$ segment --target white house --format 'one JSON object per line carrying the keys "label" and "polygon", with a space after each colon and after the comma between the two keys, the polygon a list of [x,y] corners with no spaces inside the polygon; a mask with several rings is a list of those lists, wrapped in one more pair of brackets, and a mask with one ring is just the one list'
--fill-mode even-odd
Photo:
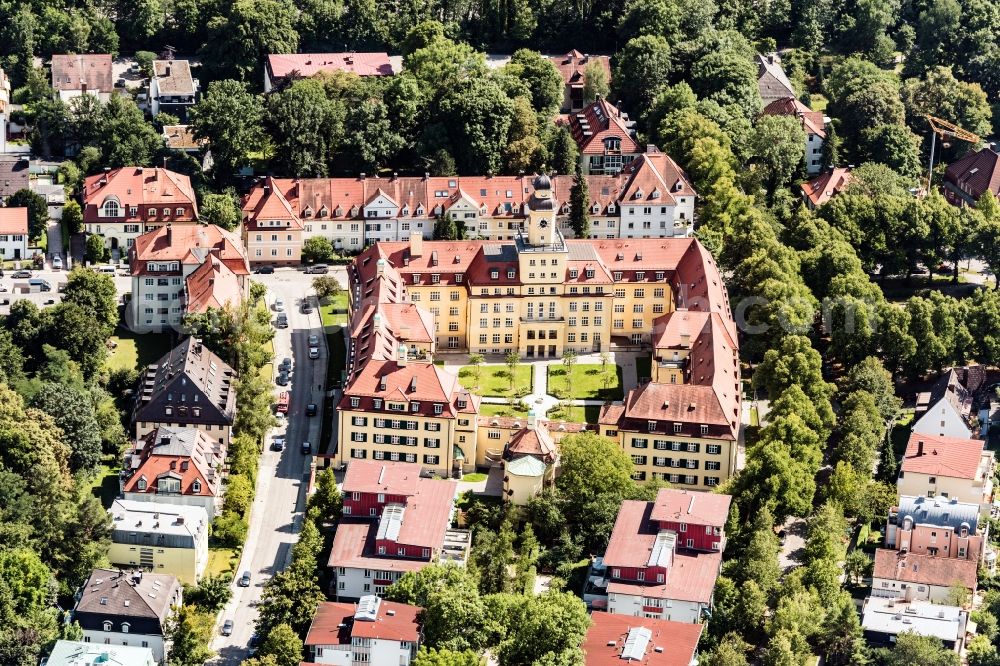
{"label": "white house", "polygon": [[149,647],[135,647],[119,645],[99,644],[83,641],[58,640],[49,656],[41,662],[42,666],[155,666],[156,661]]}
{"label": "white house", "polygon": [[151,112],[155,118],[161,111],[174,115],[184,122],[187,118],[187,111],[194,105],[199,85],[198,80],[193,78],[189,61],[185,60],[156,60],[153,64],[154,73],[149,83],[149,93]]}
{"label": "white house", "polygon": [[29,237],[28,226],[27,208],[19,207],[17,208],[0,208],[0,259],[21,259],[28,258],[28,241]]}
{"label": "white house", "polygon": [[945,646],[958,652],[964,650],[969,621],[969,612],[959,607],[920,601],[908,602],[900,599],[876,597],[869,597],[864,601],[862,627],[866,639],[873,645],[891,647],[896,641],[899,634],[910,632],[918,635],[934,637],[943,642]]}
{"label": "white house", "polygon": [[971,368],[952,368],[935,382],[930,392],[918,394],[916,414],[917,418],[912,428],[913,432],[928,435],[966,439],[973,437],[972,419],[976,416],[972,413],[973,400],[972,394],[962,379],[979,383],[978,372],[971,371],[978,366]]}
{"label": "white house", "polygon": [[417,652],[421,637],[418,616],[422,608],[399,603],[384,601],[373,595],[361,597],[357,604],[349,603],[323,602],[319,605],[304,643],[313,658],[314,663],[347,666],[360,663],[369,663],[378,665],[409,666]]}
{"label": "white house", "polygon": [[801,125],[806,136],[805,159],[806,168],[809,175],[814,175],[820,172],[823,168],[822,152],[827,133],[826,128],[832,120],[821,112],[813,111],[793,96],[776,100],[768,104],[763,110],[763,115],[778,115],[789,116],[797,119]]}
{"label": "white house", "polygon": [[695,193],[682,170],[669,156],[652,146],[648,146],[645,152],[625,168],[626,182],[620,196],[620,211],[619,234],[620,238],[655,238],[689,236],[693,230]]}
{"label": "white house", "polygon": [[113,523],[108,558],[111,563],[129,568],[142,567],[156,572],[174,575],[184,584],[196,585],[208,563],[208,542],[209,522],[208,515],[203,507],[116,499],[109,511]]}

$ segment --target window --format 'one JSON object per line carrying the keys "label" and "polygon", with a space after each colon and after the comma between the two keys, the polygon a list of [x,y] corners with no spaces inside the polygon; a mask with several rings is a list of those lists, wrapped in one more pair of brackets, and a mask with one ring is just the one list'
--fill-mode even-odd
{"label": "window", "polygon": [[103,624],[103,630],[106,631],[110,632],[112,629],[112,622],[110,621],[104,621]]}

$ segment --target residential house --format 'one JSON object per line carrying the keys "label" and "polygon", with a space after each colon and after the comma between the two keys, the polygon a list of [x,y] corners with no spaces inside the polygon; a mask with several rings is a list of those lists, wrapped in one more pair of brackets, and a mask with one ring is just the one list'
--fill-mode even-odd
{"label": "residential house", "polygon": [[188,110],[195,104],[199,85],[198,80],[193,78],[189,60],[155,60],[153,64],[153,74],[149,84],[149,96],[151,113],[155,117],[162,111],[170,114],[185,122],[188,117]]}
{"label": "residential house", "polygon": [[968,634],[974,632],[974,625],[970,626],[968,611],[959,607],[923,601],[907,601],[893,598],[869,597],[864,602],[862,614],[862,628],[866,641],[874,647],[892,648],[900,634],[907,633],[936,638],[946,647],[963,654]]}
{"label": "residential house", "polygon": [[237,306],[248,296],[250,267],[243,243],[236,235],[214,225],[173,225],[169,223],[138,237],[129,249],[129,266],[132,279],[132,296],[126,307],[126,322],[133,332],[160,331],[170,328],[178,331],[185,315],[202,313],[211,308],[220,309],[228,305]]}
{"label": "residential house", "polygon": [[9,78],[4,71],[0,68],[0,153],[5,153],[7,148],[8,128],[8,124],[10,112],[10,100],[11,86]]}
{"label": "residential house", "polygon": [[697,663],[698,644],[704,625],[643,617],[632,617],[596,611],[591,614],[591,623],[584,640],[585,666],[618,666],[623,663],[647,666],[689,666]]}
{"label": "residential house", "polygon": [[974,205],[987,190],[995,196],[1000,195],[1000,156],[994,143],[976,152],[970,152],[947,167],[943,178],[943,192],[946,199],[954,205]]}
{"label": "residential house", "polygon": [[897,485],[898,496],[917,496],[954,498],[961,502],[978,505],[984,517],[989,515],[993,491],[993,477],[995,465],[994,452],[986,449],[984,441],[923,434],[912,432],[901,462]]}
{"label": "residential house", "polygon": [[620,196],[620,238],[648,238],[686,236],[693,234],[695,192],[686,175],[670,157],[653,146],[648,146],[645,152],[625,167],[623,172],[627,179]]}
{"label": "residential house", "polygon": [[161,426],[176,428],[195,428],[204,433],[208,440],[219,443],[223,449],[228,447],[235,414],[235,391],[233,387],[236,377],[233,369],[196,339],[188,337],[146,370],[145,374],[140,378],[132,420],[136,439],[140,440]]}
{"label": "residential house", "polygon": [[503,450],[502,465],[504,479],[503,492],[504,500],[515,505],[526,505],[529,500],[542,492],[543,488],[553,483],[558,463],[558,450],[546,426],[538,422],[534,410],[529,410],[526,426],[513,434],[507,442]]}
{"label": "residential house", "polygon": [[29,180],[29,160],[23,157],[3,155],[0,158],[0,205],[16,192],[23,189],[30,189]]}
{"label": "residential house", "polygon": [[419,617],[423,608],[384,600],[374,595],[366,595],[356,603],[320,602],[304,643],[312,663],[346,666],[361,663],[386,664],[408,666],[415,657],[422,638]]}
{"label": "residential house", "polygon": [[578,147],[583,164],[583,173],[594,175],[613,175],[619,172],[642,153],[644,146],[639,143],[636,135],[635,122],[630,120],[628,115],[605,99],[600,98],[568,118],[569,129]]}
{"label": "residential house", "polygon": [[827,128],[831,121],[823,112],[813,111],[793,96],[773,101],[765,106],[762,113],[766,115],[776,115],[793,117],[799,121],[806,135],[805,156],[805,162],[807,173],[811,175],[819,173],[823,168],[823,147],[827,133]]}
{"label": "residential house", "polygon": [[28,211],[25,207],[5,207],[0,209],[0,260],[21,259],[29,259],[28,244],[29,240]]}
{"label": "residential house", "polygon": [[611,78],[610,56],[584,54],[574,49],[563,55],[547,57],[559,72],[564,82],[564,93],[560,113],[573,113],[581,110],[585,107],[584,90],[588,69],[595,68],[603,71],[606,83],[610,84]]}
{"label": "residential house", "polygon": [[629,500],[622,503],[603,560],[607,573],[607,612],[616,614],[699,624],[710,612],[715,583],[720,571],[725,539],[724,529],[729,513],[731,496],[666,488],[660,490],[654,503]]}
{"label": "residential house", "polygon": [[126,500],[148,503],[202,507],[211,521],[214,517],[223,495],[221,483],[226,450],[222,445],[209,439],[203,432],[194,428],[174,428],[161,426],[136,441],[131,450],[126,453],[120,480],[120,488]]}
{"label": "residential house", "polygon": [[105,237],[105,245],[114,251],[130,247],[140,235],[170,223],[175,226],[198,223],[197,201],[189,177],[163,168],[123,167],[86,177],[83,192],[84,211],[84,228],[87,233]]}
{"label": "residential house", "polygon": [[971,595],[976,593],[978,562],[974,560],[938,557],[888,549],[876,549],[872,579],[872,597],[901,598],[907,601],[929,601],[937,603],[946,603],[956,585],[965,587]]}
{"label": "residential house", "polygon": [[765,106],[777,100],[797,96],[781,65],[780,57],[777,53],[757,54],[758,74],[758,87],[760,95]]}
{"label": "residential house", "polygon": [[[577,423],[534,417],[534,426],[529,426],[529,420],[522,417],[480,416],[478,422],[478,433],[477,440],[479,444],[476,465],[477,469],[504,465],[505,457],[511,449],[511,441],[524,437],[529,428],[543,428],[547,434],[540,439],[550,439],[558,451],[558,443],[567,435],[580,433],[595,428],[584,423]],[[522,450],[521,446],[515,443],[514,450]]]}
{"label": "residential house", "polygon": [[264,92],[269,92],[299,78],[310,78],[320,74],[332,74],[336,72],[345,72],[364,77],[373,76],[391,76],[395,73],[389,55],[383,52],[346,52],[336,53],[271,54],[267,56],[264,69]]}
{"label": "residential house", "polygon": [[289,265],[296,265],[300,263],[303,240],[303,224],[279,189],[277,180],[268,176],[259,187],[254,187],[242,200],[243,220],[241,226],[241,236],[252,264]]}
{"label": "residential house", "polygon": [[969,368],[951,368],[937,380],[930,392],[918,394],[914,423],[911,429],[917,433],[968,439],[976,432],[975,423],[978,414],[973,411],[974,394],[984,382],[985,372],[981,366],[973,366]]}
{"label": "residential house", "polygon": [[988,523],[980,518],[980,504],[960,502],[957,498],[914,496],[904,496],[899,499],[898,506],[891,508],[889,513],[886,534],[886,545],[897,550],[943,557],[972,560],[983,560],[986,554]]}
{"label": "residential house", "polygon": [[67,102],[76,97],[86,94],[94,95],[102,102],[107,102],[114,91],[113,86],[112,58],[111,54],[54,54],[51,58],[52,86],[58,99]]}
{"label": "residential house", "polygon": [[58,640],[47,658],[41,660],[41,666],[156,666],[156,661],[150,648],[146,647],[133,647],[120,645],[98,644],[84,641]]}
{"label": "residential house", "polygon": [[800,184],[803,200],[810,210],[814,210],[845,190],[852,182],[852,172],[850,168],[843,168],[837,167],[820,174],[810,180]]}
{"label": "residential house", "polygon": [[80,624],[85,642],[95,644],[150,648],[157,663],[164,663],[166,654],[166,630],[171,619],[182,601],[182,587],[177,578],[171,575],[104,569],[94,569],[87,581],[76,595],[76,603],[72,612],[72,620]]}
{"label": "residential house", "polygon": [[207,512],[201,506],[116,499],[109,511],[112,518],[112,533],[108,559],[114,565],[131,569],[135,568],[174,575],[184,584],[196,585],[208,562],[208,543],[209,521]]}
{"label": "residential house", "polygon": [[734,476],[737,470],[737,444],[741,419],[741,404],[739,358],[735,326],[728,311],[695,311],[678,309],[655,319],[654,326],[652,381],[629,391],[623,403],[604,405],[599,418],[599,433],[617,441],[632,458],[636,480],[658,479],[693,489],[714,487]]}
{"label": "residential house", "polygon": [[200,153],[203,146],[207,144],[207,141],[196,139],[192,125],[163,125],[162,134],[166,147],[170,149],[189,154],[196,155]]}
{"label": "residential house", "polygon": [[343,517],[338,526],[328,562],[334,573],[333,587],[336,598],[358,599],[372,594],[379,595],[404,573],[419,570],[436,560],[464,563],[470,544],[469,532],[450,529],[457,487],[454,481],[420,477],[422,465],[379,461],[353,460],[347,466],[342,493],[344,498]]}

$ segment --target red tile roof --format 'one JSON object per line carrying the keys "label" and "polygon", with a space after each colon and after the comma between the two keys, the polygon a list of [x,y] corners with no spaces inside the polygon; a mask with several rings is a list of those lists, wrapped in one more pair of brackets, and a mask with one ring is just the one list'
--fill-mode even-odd
{"label": "red tile roof", "polygon": [[609,84],[611,80],[610,56],[584,54],[574,49],[566,54],[557,56],[549,56],[549,60],[555,65],[563,79],[565,84],[581,88],[584,84],[584,77],[587,66],[597,61],[605,72]]}
{"label": "red tile roof", "polygon": [[353,637],[398,641],[418,642],[421,629],[417,618],[424,608],[395,602],[380,600],[375,621],[354,620],[358,605],[353,603],[322,602],[318,607],[305,640],[305,646],[348,645]]}
{"label": "red tile roof", "polygon": [[685,523],[695,525],[705,525],[723,528],[727,522],[732,499],[729,495],[665,488],[658,491],[650,516],[652,521]]}
{"label": "red tile roof", "polygon": [[[299,218],[282,192],[277,180],[268,176],[263,186],[253,188],[243,199],[242,206],[245,227],[249,231],[279,231],[287,229],[301,230],[303,226]],[[284,226],[272,226],[261,222],[280,221]]]}
{"label": "red tile roof", "polygon": [[[197,221],[197,204],[195,194],[188,176],[162,168],[124,167],[109,172],[88,176],[85,180],[83,197],[84,201],[84,219],[86,223],[128,222],[148,218],[147,207],[166,207],[170,209],[171,215],[156,219],[160,221],[187,222]],[[98,218],[98,209],[110,198],[116,199],[121,207],[120,218]],[[175,212],[176,207],[184,207],[184,214],[176,217]],[[138,208],[136,217],[131,216],[130,206]]]}
{"label": "red tile roof", "polygon": [[395,334],[398,339],[405,342],[428,343],[434,342],[434,330],[433,317],[431,313],[411,303],[386,303],[380,310],[385,322]]}
{"label": "red tile roof", "polygon": [[170,224],[140,235],[129,250],[130,268],[132,276],[148,274],[147,262],[163,262],[176,261],[188,266],[205,264],[209,257],[217,258],[235,275],[249,275],[250,271],[245,247],[236,235],[215,225],[199,224]]}
{"label": "red tile roof", "polygon": [[977,152],[971,152],[948,166],[945,172],[944,179],[947,187],[959,190],[975,200],[988,190],[992,192],[995,196],[1000,195],[1000,154],[987,146]]}
{"label": "red tile roof", "polygon": [[813,206],[819,206],[827,202],[834,196],[842,192],[852,182],[852,174],[850,168],[834,168],[800,185],[804,195]]}
{"label": "red tile roof", "polygon": [[[651,382],[630,391],[626,397],[624,405],[624,415],[619,427],[625,430],[648,430],[647,421],[657,421],[657,428],[650,433],[671,434],[667,429],[673,423],[680,423],[684,425],[683,435],[698,435],[700,430],[693,430],[693,426],[710,425],[710,433],[735,439],[740,419],[738,401],[732,398],[732,388],[719,390],[713,387],[691,384],[664,384]],[[724,395],[723,390],[728,390],[728,395]]]}
{"label": "red tile roof", "polygon": [[419,464],[362,460],[351,460],[348,464],[342,487],[344,493],[381,493],[408,496],[416,494],[418,485],[421,481],[420,474],[421,468]]}
{"label": "red tile roof", "polygon": [[790,116],[799,118],[804,130],[808,133],[815,134],[822,138],[826,137],[825,121],[823,112],[814,111],[794,97],[788,97],[781,99],[775,100],[763,108],[762,113],[766,115],[775,115]]}
{"label": "red tile roof", "polygon": [[958,582],[971,590],[976,589],[978,562],[973,560],[943,557],[935,557],[887,549],[876,549],[873,577],[910,583],[948,587]]}
{"label": "red tile roof", "polygon": [[[985,442],[981,440],[974,440],[930,435],[913,432],[910,436],[902,461],[900,471],[964,479],[975,479],[981,460]],[[922,443],[922,455],[918,455]]]}
{"label": "red tile roof", "polygon": [[0,209],[0,233],[5,234],[15,234],[26,235],[28,231],[27,207],[5,207]]}
{"label": "red tile roof", "polygon": [[669,156],[650,145],[647,151],[624,168],[623,173],[628,177],[620,198],[622,205],[641,204],[675,205],[679,196],[695,196],[695,192],[683,171]]}
{"label": "red tile roof", "polygon": [[345,52],[335,53],[271,54],[267,56],[267,64],[273,79],[286,78],[294,73],[301,77],[311,77],[321,72],[347,71],[362,76],[392,76],[394,72],[388,54],[383,52]]}
{"label": "red tile roof", "polygon": [[[413,361],[401,366],[397,361],[373,359],[359,368],[345,389],[339,404],[340,410],[373,410],[374,399],[407,403],[407,413],[444,418],[453,418],[458,410],[456,402],[463,390],[458,383],[457,377],[430,363]],[[408,406],[414,400],[420,403],[419,412],[413,412]],[[443,404],[443,411],[439,414],[434,411],[434,404]],[[359,398],[359,407],[351,407],[351,398]],[[385,412],[389,419],[394,412]]]}
{"label": "red tile roof", "polygon": [[431,563],[425,560],[377,556],[374,541],[379,525],[368,522],[346,522],[342,520],[338,525],[327,566],[404,572],[417,571]]}
{"label": "red tile roof", "polygon": [[539,423],[533,427],[525,427],[513,435],[505,448],[504,458],[509,460],[520,457],[527,456],[536,457],[547,463],[551,463],[555,461],[557,454],[556,447],[547,428],[542,427]]}
{"label": "red tile roof", "polygon": [[51,59],[52,81],[52,87],[56,90],[64,90],[68,91],[81,90],[85,84],[87,91],[109,93],[113,91],[112,56],[108,54],[54,54]]}
{"label": "red tile roof", "polygon": [[596,611],[591,614],[591,625],[584,640],[585,666],[619,666],[622,662],[622,652],[630,629],[641,627],[649,629],[652,635],[645,653],[640,660],[632,660],[627,663],[645,666],[690,666],[694,661],[704,624],[687,623],[656,619],[632,617]]}
{"label": "red tile roof", "polygon": [[641,152],[641,147],[636,139],[632,123],[628,119],[619,109],[605,99],[599,99],[581,111],[570,115],[568,119],[571,133],[579,148],[581,154],[603,155],[605,151],[604,140],[615,138],[620,140],[620,153],[625,154],[633,154]]}
{"label": "red tile roof", "polygon": [[[124,482],[123,492],[142,492],[152,494],[157,494],[157,479],[166,476],[179,479],[181,495],[198,496],[214,496],[220,493],[220,476],[214,472],[214,464],[222,462],[222,456],[216,452],[217,445],[208,439],[202,431],[194,428],[169,428],[161,426],[147,434],[143,439],[136,443],[136,452],[130,455],[133,461],[130,477]],[[192,484],[199,480],[201,487],[200,491],[195,491]],[[139,488],[140,479],[147,485],[145,491]]]}
{"label": "red tile roof", "polygon": [[216,309],[221,309],[229,305],[238,305],[242,300],[244,295],[238,277],[229,267],[214,255],[210,255],[209,259],[200,266],[185,279],[186,291],[185,313],[202,313],[211,308]]}

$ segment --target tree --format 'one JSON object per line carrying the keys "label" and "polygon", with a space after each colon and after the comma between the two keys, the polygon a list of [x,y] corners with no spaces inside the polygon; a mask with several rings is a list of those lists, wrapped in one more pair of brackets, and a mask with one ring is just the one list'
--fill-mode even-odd
{"label": "tree", "polygon": [[[344,137],[347,112],[343,101],[330,97],[324,79],[307,79],[294,82],[288,87],[267,97],[266,121],[269,135],[274,143],[275,164],[282,173],[298,177],[328,175],[329,167],[337,147]],[[356,87],[356,83],[352,80],[348,85]]]}
{"label": "tree", "polygon": [[806,137],[798,118],[789,116],[763,115],[756,121],[752,146],[752,150],[758,164],[762,170],[762,176],[769,194],[773,194],[777,189],[787,186],[802,166],[805,155]]}
{"label": "tree", "polygon": [[824,381],[822,371],[822,358],[805,336],[787,336],[778,349],[769,350],[754,375],[755,388],[764,387],[772,399],[776,399],[785,389],[794,384],[798,384],[813,403],[822,420],[825,429],[831,428],[835,419],[829,401],[836,387]]}
{"label": "tree", "polygon": [[344,291],[338,280],[334,277],[330,275],[321,275],[314,278],[312,282],[312,286],[318,300],[323,301],[338,296]]}
{"label": "tree", "polygon": [[208,224],[216,225],[230,231],[235,230],[239,225],[241,218],[241,212],[235,192],[231,190],[227,190],[222,193],[206,192],[202,194],[199,209],[199,219]]}
{"label": "tree", "polygon": [[29,238],[33,241],[38,240],[45,231],[49,219],[47,202],[44,197],[25,188],[15,192],[6,199],[4,206],[8,208],[16,208],[20,207],[27,208]]}
{"label": "tree", "polygon": [[413,663],[414,666],[481,666],[482,659],[478,654],[471,650],[460,651],[455,651],[444,649],[429,649],[422,645],[417,654]]}
{"label": "tree", "polygon": [[573,367],[577,361],[577,356],[576,352],[570,349],[568,349],[563,352],[562,361],[565,371],[567,389],[571,389],[572,373]]}
{"label": "tree", "polygon": [[505,364],[507,368],[511,392],[513,393],[515,389],[517,370],[520,365],[520,359],[519,354],[515,351],[510,351],[505,357]]}
{"label": "tree", "polygon": [[196,586],[185,589],[184,599],[187,603],[197,606],[200,610],[210,613],[216,613],[224,608],[230,599],[232,592],[230,587],[231,577],[226,574],[219,574],[213,575],[209,574],[203,577]]}
{"label": "tree", "polygon": [[960,662],[959,654],[945,647],[939,639],[928,636],[921,636],[911,632],[905,632],[897,636],[896,644],[891,650],[887,649],[879,650],[882,655],[880,662],[886,666],[909,666],[917,663],[923,666],[958,666]]}
{"label": "tree", "polygon": [[[905,81],[901,89],[901,98],[906,111],[908,124],[916,133],[921,133],[926,127],[926,116],[931,115],[942,118],[980,136],[988,136],[992,130],[990,120],[992,115],[987,95],[979,85],[966,83],[955,78],[950,68],[940,66],[928,70],[920,80],[915,78]],[[968,144],[962,144],[964,150]]]}
{"label": "tree", "polygon": [[465,567],[445,563],[429,565],[416,572],[407,572],[386,591],[385,599],[424,607],[423,629],[427,647],[445,648],[458,651],[470,649],[478,651],[485,647],[487,638],[486,625],[487,612],[478,591],[478,584],[474,573]]}
{"label": "tree", "polygon": [[483,354],[478,353],[469,354],[468,363],[472,368],[472,373],[475,383],[475,387],[477,390],[480,386],[481,376],[481,366],[485,360]]}
{"label": "tree", "polygon": [[170,663],[179,666],[199,666],[212,657],[214,653],[207,647],[212,637],[215,619],[212,614],[199,611],[196,607],[189,605],[182,605],[170,620],[166,634],[173,643],[169,655]]}
{"label": "tree", "polygon": [[847,555],[844,567],[845,573],[854,585],[859,585],[864,577],[871,575],[873,568],[873,561],[865,553],[857,548]]}
{"label": "tree", "polygon": [[559,109],[563,101],[564,85],[562,77],[552,61],[535,51],[528,49],[518,49],[504,69],[525,83],[531,97],[531,104],[535,111],[548,117]]}
{"label": "tree", "polygon": [[433,232],[433,240],[455,240],[459,238],[458,228],[453,217],[446,214],[441,214],[436,219]]}
{"label": "tree", "polygon": [[104,163],[111,168],[116,168],[134,165],[143,166],[151,165],[154,157],[163,145],[162,137],[145,119],[143,113],[132,99],[123,95],[112,95],[103,108],[97,124],[99,139],[97,144],[101,151]]}
{"label": "tree", "polygon": [[105,332],[105,337],[109,337],[116,327],[118,322],[118,298],[116,288],[112,276],[78,267],[70,272],[63,293],[63,304],[76,304],[91,313],[97,321],[101,323]]}
{"label": "tree", "polygon": [[69,234],[74,235],[83,231],[83,219],[81,207],[75,200],[68,200],[65,204],[63,209],[62,224],[66,227]]}
{"label": "tree", "polygon": [[271,53],[295,53],[298,49],[299,37],[295,27],[297,11],[294,5],[288,0],[236,0],[226,7],[225,15],[214,15],[207,23],[208,38],[202,50],[203,61],[210,66],[217,79],[227,78],[241,80],[258,79],[266,56]]}
{"label": "tree", "polygon": [[646,35],[629,40],[616,56],[614,74],[612,80],[615,93],[625,109],[635,112],[649,107],[660,87],[665,84],[673,70],[671,48],[663,37]]}
{"label": "tree", "polygon": [[571,209],[570,214],[570,224],[576,238],[590,238],[589,201],[587,180],[583,173],[582,160],[578,159],[576,167],[576,172],[570,194]]}
{"label": "tree", "polygon": [[334,472],[332,468],[327,468],[318,474],[316,478],[316,490],[309,499],[309,510],[315,517],[319,528],[321,523],[334,522],[340,518],[342,510],[342,496],[337,486]]}
{"label": "tree", "polygon": [[[552,591],[537,596],[495,595],[506,599],[498,599],[503,605],[512,604],[506,607],[512,614],[507,636],[498,649],[498,653],[501,663],[520,664],[538,663],[540,659],[552,657],[568,651],[578,650],[590,624],[584,603],[572,593]],[[580,663],[575,660],[562,663]]]}
{"label": "tree", "polygon": [[606,97],[610,88],[608,80],[608,74],[603,64],[596,59],[587,64],[584,70],[584,79],[583,96],[584,104],[591,104],[599,97]]}
{"label": "tree", "polygon": [[303,241],[302,252],[302,259],[309,263],[323,263],[331,261],[334,256],[334,251],[332,243],[328,238],[321,236],[313,236]]}
{"label": "tree", "polygon": [[512,519],[509,515],[502,524],[499,533],[495,534],[487,530],[479,530],[476,535],[476,542],[473,551],[473,560],[479,573],[479,587],[481,594],[489,594],[501,592],[510,592],[514,590],[512,572],[515,556],[514,542],[515,536]]}
{"label": "tree", "polygon": [[248,529],[248,525],[245,519],[238,513],[231,511],[224,511],[215,517],[212,523],[212,537],[222,544],[232,548],[237,548],[242,546],[246,539]]}
{"label": "tree", "polygon": [[274,657],[276,666],[298,666],[302,659],[303,647],[303,641],[288,624],[279,624],[270,630],[262,644],[260,652],[262,657]]}
{"label": "tree", "polygon": [[503,153],[514,114],[514,103],[495,79],[488,77],[478,77],[461,83],[453,89],[446,90],[439,102],[440,120],[447,129],[451,145],[464,148],[454,156],[460,174],[500,173]]}
{"label": "tree", "polygon": [[[262,593],[260,611],[257,623],[257,630],[263,635],[267,635],[276,627],[282,624],[287,624],[297,633],[306,631],[323,596],[316,579],[316,560],[315,553],[293,548],[292,564],[267,582]],[[313,527],[311,521],[303,524],[303,533],[307,526]]]}
{"label": "tree", "polygon": [[736,633],[727,633],[715,648],[703,654],[698,663],[706,666],[748,666],[746,654],[752,647]]}
{"label": "tree", "polygon": [[561,125],[551,132],[551,140],[549,150],[551,158],[551,166],[554,173],[559,174],[568,174],[574,170],[579,160],[579,149],[567,126]]}
{"label": "tree", "polygon": [[[236,171],[246,163],[250,153],[258,149],[263,141],[262,125],[263,117],[263,107],[260,97],[250,92],[246,84],[231,80],[214,81],[209,85],[206,93],[190,111],[190,119],[197,139],[208,139],[213,159],[213,176],[224,182],[232,178]],[[246,5],[250,0],[240,0],[234,5]]]}
{"label": "tree", "polygon": [[94,234],[88,234],[86,239],[85,248],[85,260],[91,265],[105,262],[110,256],[110,252],[105,246],[105,240],[102,235]]}
{"label": "tree", "polygon": [[81,387],[56,384],[46,384],[33,400],[32,405],[52,416],[57,426],[62,430],[66,444],[71,447],[70,468],[73,472],[89,472],[96,468],[100,462],[102,450],[100,431],[97,424],[93,405],[88,392]]}
{"label": "tree", "polygon": [[254,494],[253,481],[247,477],[240,475],[230,475],[227,480],[227,483],[223,507],[224,511],[231,512],[242,516],[246,515],[253,501]]}

